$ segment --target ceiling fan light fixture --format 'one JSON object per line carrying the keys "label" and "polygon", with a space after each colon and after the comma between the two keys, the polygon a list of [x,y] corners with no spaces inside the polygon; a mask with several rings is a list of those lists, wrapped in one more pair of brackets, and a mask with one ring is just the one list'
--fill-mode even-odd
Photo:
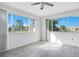
{"label": "ceiling fan light fixture", "polygon": [[51,6],[55,6],[53,4],[46,2],[36,2],[38,3],[34,3],[30,5],[36,5],[40,4],[41,6],[41,8],[39,9],[43,10],[45,5]]}

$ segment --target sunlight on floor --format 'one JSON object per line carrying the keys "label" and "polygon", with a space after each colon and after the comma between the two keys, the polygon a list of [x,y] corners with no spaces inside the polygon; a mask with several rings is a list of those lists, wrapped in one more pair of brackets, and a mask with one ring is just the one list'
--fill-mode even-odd
{"label": "sunlight on floor", "polygon": [[64,45],[60,44],[56,44],[50,42],[46,44],[45,44],[39,47],[47,50],[55,50],[59,49]]}
{"label": "sunlight on floor", "polygon": [[63,43],[57,38],[56,37],[53,33],[50,33],[50,42],[45,44],[39,47],[47,50],[55,50],[60,49],[63,45]]}

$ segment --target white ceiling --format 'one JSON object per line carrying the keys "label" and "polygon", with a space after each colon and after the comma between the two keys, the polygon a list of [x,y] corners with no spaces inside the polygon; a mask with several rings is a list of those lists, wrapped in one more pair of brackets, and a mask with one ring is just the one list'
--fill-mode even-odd
{"label": "white ceiling", "polygon": [[4,2],[6,3],[1,3],[4,5],[9,7],[10,8],[18,9],[22,11],[27,12],[35,16],[42,17],[43,17],[55,14],[63,12],[66,12],[71,10],[78,9],[79,7],[79,3],[77,2],[53,2],[51,3],[55,5],[52,7],[46,5],[43,10],[40,9],[40,5],[31,6],[32,3],[35,3],[33,2]]}

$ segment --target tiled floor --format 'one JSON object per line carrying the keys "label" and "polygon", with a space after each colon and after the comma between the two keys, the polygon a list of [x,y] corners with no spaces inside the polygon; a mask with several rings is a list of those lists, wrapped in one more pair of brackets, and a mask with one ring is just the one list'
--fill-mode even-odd
{"label": "tiled floor", "polygon": [[4,52],[0,54],[1,57],[79,57],[79,47],[67,45],[57,44],[52,43],[48,42],[37,42],[35,43],[34,43],[27,45],[14,49],[10,50],[11,51]]}

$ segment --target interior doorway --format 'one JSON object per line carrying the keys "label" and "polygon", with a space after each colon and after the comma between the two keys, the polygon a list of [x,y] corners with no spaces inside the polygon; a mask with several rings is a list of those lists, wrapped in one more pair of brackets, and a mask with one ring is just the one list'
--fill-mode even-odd
{"label": "interior doorway", "polygon": [[61,43],[60,39],[58,38],[56,34],[58,33],[55,31],[53,31],[53,19],[46,19],[46,37],[48,41],[54,43],[54,44],[58,44]]}

